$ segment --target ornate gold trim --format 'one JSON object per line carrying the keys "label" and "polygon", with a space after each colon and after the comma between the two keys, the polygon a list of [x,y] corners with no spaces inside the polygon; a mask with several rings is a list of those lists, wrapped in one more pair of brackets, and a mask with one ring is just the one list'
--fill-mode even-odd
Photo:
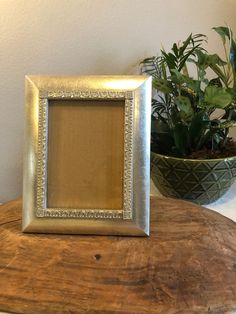
{"label": "ornate gold trim", "polygon": [[46,91],[42,90],[41,92],[40,90],[39,96],[40,98],[55,99],[83,99],[124,99],[126,94],[125,92],[109,91],[89,90],[75,90],[71,92],[71,91],[62,90],[56,91]]}
{"label": "ornate gold trim", "polygon": [[[36,216],[39,218],[47,217],[62,218],[109,219],[119,219],[132,220],[132,176],[133,154],[133,115],[134,97],[133,92],[100,91],[92,91],[88,90],[82,91],[63,91],[40,91],[39,96],[39,109],[38,150],[37,173],[37,201]],[[46,200],[47,190],[47,137],[48,115],[48,99],[60,99],[125,99],[125,112],[124,135],[124,180],[123,189],[124,193],[123,206],[123,210],[111,209],[71,209],[47,208]]]}
{"label": "ornate gold trim", "polygon": [[[48,100],[45,98],[41,98],[39,99],[38,118],[39,116],[38,122],[39,120],[38,129],[38,148],[37,171],[37,210],[42,209],[46,207],[46,181],[47,173],[46,169],[47,161],[47,116]],[[37,216],[37,212],[36,210],[36,214]]]}
{"label": "ornate gold trim", "polygon": [[44,209],[38,209],[37,212],[37,217],[41,217],[66,218],[71,218],[90,219],[122,219],[123,217],[123,211],[121,210],[116,210],[88,209],[69,209],[51,208],[48,208]]}

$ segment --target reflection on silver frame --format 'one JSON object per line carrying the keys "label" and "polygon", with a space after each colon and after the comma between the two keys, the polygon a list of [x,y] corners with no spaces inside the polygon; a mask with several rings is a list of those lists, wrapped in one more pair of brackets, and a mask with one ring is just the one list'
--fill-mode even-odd
{"label": "reflection on silver frame", "polygon": [[[27,76],[25,81],[26,85],[26,109],[24,167],[23,202],[23,232],[83,234],[109,234],[143,236],[149,234],[149,203],[150,177],[149,173],[150,143],[151,78],[143,76]],[[98,100],[124,100],[125,107],[124,122],[124,132],[123,205],[123,209],[111,209],[47,208],[47,162],[48,140],[48,102],[54,99],[61,100],[70,99],[87,100],[91,99]]]}

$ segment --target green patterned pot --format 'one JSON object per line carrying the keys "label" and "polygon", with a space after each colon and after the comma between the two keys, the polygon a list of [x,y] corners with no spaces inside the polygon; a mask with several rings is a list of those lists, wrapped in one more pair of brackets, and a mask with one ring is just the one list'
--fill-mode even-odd
{"label": "green patterned pot", "polygon": [[200,204],[208,204],[217,200],[227,191],[235,180],[236,176],[236,156],[234,157],[218,159],[196,160],[190,159],[184,159],[166,156],[151,152],[151,176],[154,183],[160,192],[165,196],[184,199]]}

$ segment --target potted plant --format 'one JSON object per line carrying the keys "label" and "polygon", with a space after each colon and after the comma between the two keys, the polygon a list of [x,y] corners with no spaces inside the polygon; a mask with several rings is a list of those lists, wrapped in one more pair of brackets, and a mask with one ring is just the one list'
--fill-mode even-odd
{"label": "potted plant", "polygon": [[229,135],[229,129],[236,125],[236,45],[231,28],[221,26],[213,28],[221,38],[225,53],[225,61],[217,54],[209,54],[204,47],[206,43],[206,36],[201,34],[189,35],[187,39],[180,44],[174,43],[170,51],[161,50],[160,55],[145,59],[141,62],[142,72],[153,76],[151,147],[151,175],[155,185],[163,195],[186,199],[201,204],[211,203],[221,197],[230,187],[236,176],[236,144]]}

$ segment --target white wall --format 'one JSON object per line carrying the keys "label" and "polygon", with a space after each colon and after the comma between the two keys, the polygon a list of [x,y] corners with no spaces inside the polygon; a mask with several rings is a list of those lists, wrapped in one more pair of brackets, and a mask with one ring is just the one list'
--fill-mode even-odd
{"label": "white wall", "polygon": [[218,51],[220,44],[211,28],[226,23],[231,25],[236,34],[236,0],[230,0],[69,0],[0,0],[0,164],[0,203],[21,196],[22,182],[23,111],[24,103],[24,74],[124,74],[131,73],[140,60],[147,56],[155,54],[162,44],[168,48],[172,42],[186,37],[190,32],[207,34],[209,38],[209,47]]}

